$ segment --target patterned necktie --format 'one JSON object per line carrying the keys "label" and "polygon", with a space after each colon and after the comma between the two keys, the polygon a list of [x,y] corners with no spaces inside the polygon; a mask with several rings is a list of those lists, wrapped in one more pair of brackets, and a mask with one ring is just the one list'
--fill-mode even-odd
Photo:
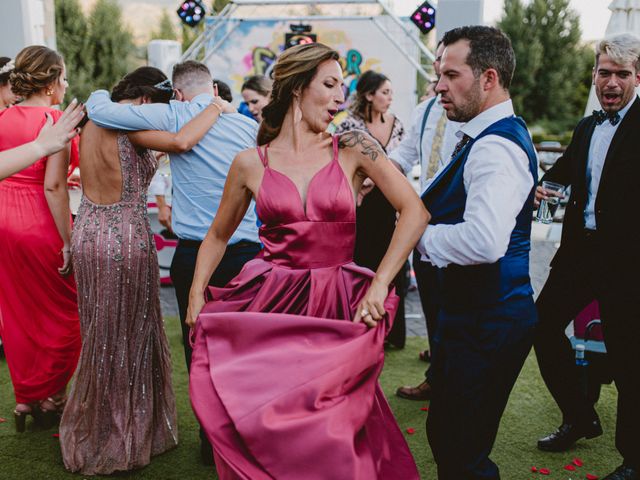
{"label": "patterned necktie", "polygon": [[429,160],[425,170],[425,181],[433,177],[439,168],[441,163],[441,153],[447,119],[445,110],[443,110],[437,124],[432,144]]}
{"label": "patterned necktie", "polygon": [[601,125],[603,123],[607,120],[614,126],[618,124],[621,119],[619,113],[608,114],[602,110],[594,110],[593,115],[597,125]]}
{"label": "patterned necktie", "polygon": [[452,153],[451,158],[451,159],[455,158],[471,139],[471,137],[465,134],[463,134],[463,136],[461,140],[457,143]]}

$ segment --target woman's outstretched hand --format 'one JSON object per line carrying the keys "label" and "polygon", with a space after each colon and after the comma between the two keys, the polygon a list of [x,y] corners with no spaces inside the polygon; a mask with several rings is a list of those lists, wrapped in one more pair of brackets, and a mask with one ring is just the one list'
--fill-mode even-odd
{"label": "woman's outstretched hand", "polygon": [[383,317],[386,312],[384,308],[384,302],[388,294],[388,287],[374,278],[362,301],[360,303],[353,321],[356,323],[363,322],[370,327],[375,327],[378,321]]}
{"label": "woman's outstretched hand", "polygon": [[192,295],[191,294],[185,322],[190,328],[194,328],[198,317],[201,311],[205,304],[204,296],[201,294],[196,296]]}
{"label": "woman's outstretched hand", "polygon": [[48,113],[46,114],[47,120],[35,140],[35,144],[41,151],[43,156],[47,156],[56,152],[64,148],[68,141],[69,141],[78,134],[76,126],[84,115],[83,106],[75,98],[69,105],[55,124],[52,117]]}

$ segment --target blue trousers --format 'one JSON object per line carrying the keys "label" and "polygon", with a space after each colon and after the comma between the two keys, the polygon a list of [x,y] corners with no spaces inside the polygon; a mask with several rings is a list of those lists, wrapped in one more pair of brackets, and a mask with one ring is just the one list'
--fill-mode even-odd
{"label": "blue trousers", "polygon": [[536,311],[532,297],[509,299],[492,307],[481,307],[473,311],[461,311],[443,306],[440,310],[437,321],[438,327],[432,340],[432,362],[429,378],[433,393],[427,420],[427,435],[438,469],[438,480],[496,480],[500,478],[498,468],[489,458],[508,398],[532,345],[536,316]]}

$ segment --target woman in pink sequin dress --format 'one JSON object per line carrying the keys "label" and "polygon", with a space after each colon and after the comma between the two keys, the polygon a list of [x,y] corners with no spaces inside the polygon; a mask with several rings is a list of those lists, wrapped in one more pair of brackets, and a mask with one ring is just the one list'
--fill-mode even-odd
{"label": "woman in pink sequin dress", "polygon": [[[212,444],[219,479],[284,480],[418,480],[416,465],[377,381],[383,365],[383,343],[397,306],[397,297],[388,287],[427,225],[428,213],[402,174],[388,161],[378,143],[362,131],[352,131],[337,138],[324,132],[343,101],[342,72],[336,52],[320,43],[289,48],[275,62],[272,101],[264,108],[257,148],[240,153],[231,167],[218,213],[199,251],[187,319],[196,329],[190,380],[191,401],[195,411]],[[355,234],[355,196],[366,177],[371,177],[400,213],[394,238],[376,273],[352,263]],[[224,288],[207,287],[207,281],[222,256],[228,238],[239,223],[253,196],[256,200],[263,254],[246,264],[240,274]]]}
{"label": "woman in pink sequin dress", "polygon": [[[84,127],[81,140],[81,162],[83,194],[72,236],[73,263],[78,285],[80,317],[83,341],[81,357],[60,426],[60,440],[64,463],[69,470],[87,475],[104,474],[142,467],[150,462],[150,458],[176,446],[178,441],[175,399],[172,388],[170,354],[161,316],[159,297],[159,273],[156,249],[147,214],[147,189],[157,167],[157,160],[150,148],[163,151],[187,151],[206,133],[219,116],[222,107],[212,104],[178,133],[146,132],[126,133],[99,128],[91,122]],[[141,67],[125,77],[112,91],[112,100],[123,102],[168,102],[172,93],[171,85],[161,71],[152,67]]]}

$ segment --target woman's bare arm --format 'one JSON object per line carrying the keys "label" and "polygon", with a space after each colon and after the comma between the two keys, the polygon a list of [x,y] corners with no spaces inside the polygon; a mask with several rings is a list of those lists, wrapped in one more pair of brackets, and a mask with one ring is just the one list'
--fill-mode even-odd
{"label": "woman's bare arm", "polygon": [[213,273],[222,259],[229,240],[242,220],[251,202],[252,193],[247,186],[247,173],[250,169],[249,152],[242,152],[234,159],[228,174],[221,201],[213,222],[206,235],[199,249],[193,281],[189,297],[189,306],[186,319],[187,324],[193,327],[204,304],[204,292]]}
{"label": "woman's bare arm", "polygon": [[58,270],[61,275],[66,275],[70,273],[71,269],[70,241],[71,233],[71,216],[67,186],[67,174],[69,162],[69,153],[70,149],[68,146],[57,153],[49,156],[46,166],[44,182],[44,189],[45,197],[59,234],[63,242],[63,264]]}
{"label": "woman's bare arm", "polygon": [[160,131],[147,131],[129,132],[128,136],[132,143],[138,147],[149,148],[158,151],[172,153],[182,153],[191,150],[204,136],[219,118],[224,108],[225,101],[218,97],[200,113],[187,123],[176,133]]}
{"label": "woman's bare arm", "polygon": [[[357,165],[356,174],[363,178],[371,178],[399,214],[395,230],[386,253],[377,270],[370,288],[358,309],[354,322],[362,320],[369,325],[373,325],[385,313],[383,303],[387,295],[388,287],[406,260],[427,226],[430,216],[423,204],[405,177],[389,160],[377,142],[364,132],[355,130],[345,133],[340,137],[339,146],[354,158]],[[371,315],[362,315],[363,311]]]}

